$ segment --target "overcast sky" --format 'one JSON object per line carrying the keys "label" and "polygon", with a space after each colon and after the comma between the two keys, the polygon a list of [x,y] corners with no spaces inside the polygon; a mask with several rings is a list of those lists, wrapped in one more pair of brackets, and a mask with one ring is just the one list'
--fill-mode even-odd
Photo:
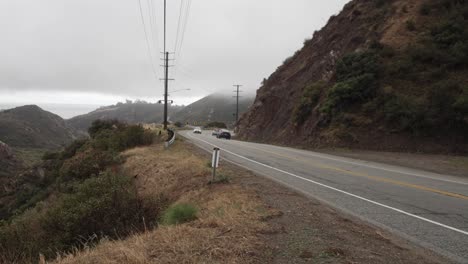
{"label": "overcast sky", "polygon": [[[153,102],[161,98],[163,93],[163,82],[156,80],[163,77],[159,59],[163,46],[163,0],[140,0],[152,57],[149,54],[138,0],[0,0],[0,7],[0,104],[57,104],[102,105],[111,104],[126,98],[132,99],[141,98]],[[168,10],[167,51],[174,51],[177,39],[181,45],[179,54],[175,55],[175,67],[170,69],[170,75],[177,80],[170,83],[170,90],[192,89],[172,94],[176,104],[185,104],[216,91],[231,92],[235,83],[243,84],[243,91],[254,93],[263,78],[268,77],[285,59],[302,47],[304,39],[311,37],[314,31],[324,26],[330,16],[339,12],[348,0],[255,0],[168,0]],[[182,10],[189,10],[187,24],[184,35],[182,22],[177,38],[177,31],[182,1]],[[153,74],[151,61],[157,69]]]}

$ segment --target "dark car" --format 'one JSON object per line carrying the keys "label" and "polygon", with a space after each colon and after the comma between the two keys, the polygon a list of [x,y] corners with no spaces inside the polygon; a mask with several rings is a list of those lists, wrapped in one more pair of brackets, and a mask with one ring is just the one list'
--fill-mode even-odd
{"label": "dark car", "polygon": [[229,131],[223,130],[219,132],[217,136],[217,138],[221,139],[222,138],[227,139],[231,139],[231,133]]}

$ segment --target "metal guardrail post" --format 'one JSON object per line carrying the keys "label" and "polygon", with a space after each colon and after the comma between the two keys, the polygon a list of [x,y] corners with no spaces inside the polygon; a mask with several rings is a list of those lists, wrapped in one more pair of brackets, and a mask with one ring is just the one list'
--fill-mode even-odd
{"label": "metal guardrail post", "polygon": [[174,131],[170,129],[166,130],[170,133],[168,134],[172,134],[172,135],[169,140],[168,139],[165,143],[165,147],[166,149],[170,147],[169,146],[173,144],[175,140],[176,135],[175,131]]}

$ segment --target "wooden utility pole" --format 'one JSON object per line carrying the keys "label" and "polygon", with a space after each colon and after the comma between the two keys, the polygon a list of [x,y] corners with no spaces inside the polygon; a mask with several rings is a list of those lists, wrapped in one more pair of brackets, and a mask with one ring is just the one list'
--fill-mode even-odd
{"label": "wooden utility pole", "polygon": [[232,86],[237,87],[236,91],[233,92],[236,92],[236,96],[234,96],[236,99],[236,109],[235,118],[235,122],[237,122],[239,117],[239,97],[240,97],[239,95],[240,91],[241,93],[240,88],[242,85],[234,85]]}

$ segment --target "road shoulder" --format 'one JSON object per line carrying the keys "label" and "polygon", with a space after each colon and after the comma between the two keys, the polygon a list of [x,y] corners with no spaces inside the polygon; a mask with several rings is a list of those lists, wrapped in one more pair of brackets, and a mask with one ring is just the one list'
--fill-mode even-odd
{"label": "road shoulder", "polygon": [[[232,171],[231,175],[236,175],[232,181],[254,192],[267,206],[280,212],[276,215],[265,220],[271,227],[270,231],[258,234],[267,246],[268,250],[264,251],[262,259],[269,260],[270,263],[402,263],[450,263],[450,261],[431,251],[415,245],[388,232],[370,225],[356,218],[342,213],[314,199],[305,196],[266,178],[231,164],[223,163],[224,169]],[[194,145],[190,145],[193,151],[209,160],[210,154]]]}

